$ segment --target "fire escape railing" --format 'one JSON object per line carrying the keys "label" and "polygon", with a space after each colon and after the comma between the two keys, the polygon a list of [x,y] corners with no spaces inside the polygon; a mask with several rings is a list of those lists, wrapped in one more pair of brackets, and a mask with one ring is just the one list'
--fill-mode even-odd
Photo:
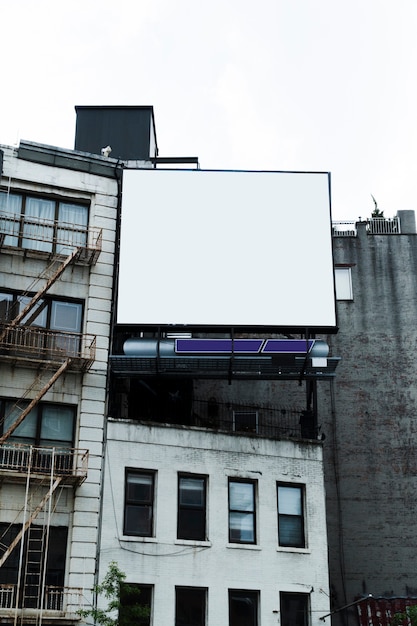
{"label": "fire escape railing", "polygon": [[75,478],[82,482],[87,477],[88,465],[88,451],[84,449],[75,449],[71,448],[46,446],[37,447],[30,444],[24,444],[8,441],[7,443],[0,445],[0,473],[4,472],[17,472],[26,473],[29,469],[31,473],[40,474],[50,474],[52,469],[55,475],[71,478]]}
{"label": "fire escape railing", "polygon": [[[84,605],[84,599],[81,587],[77,588],[53,586],[46,586],[43,602],[39,602],[39,606],[22,606],[20,599],[17,603],[17,608],[31,609],[64,613],[66,618],[75,618]],[[12,584],[0,583],[0,616],[3,611],[9,613],[15,610],[18,587],[18,584]]]}
{"label": "fire escape railing", "polygon": [[29,361],[43,362],[48,361],[59,364],[70,357],[71,361],[69,369],[76,370],[86,370],[94,362],[96,351],[96,336],[92,335],[62,331],[54,331],[32,326],[11,326],[3,322],[0,326],[0,335],[2,339],[0,347],[0,358],[5,357]]}
{"label": "fire escape railing", "polygon": [[0,242],[2,246],[12,247],[34,252],[47,253],[65,257],[77,248],[80,252],[76,262],[88,264],[94,264],[99,256],[102,246],[102,228],[89,227],[29,216],[12,214],[14,213],[0,212]]}

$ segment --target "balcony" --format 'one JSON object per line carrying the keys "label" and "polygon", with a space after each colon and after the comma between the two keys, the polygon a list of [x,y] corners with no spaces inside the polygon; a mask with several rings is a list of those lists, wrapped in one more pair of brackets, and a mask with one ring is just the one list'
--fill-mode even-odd
{"label": "balcony", "polygon": [[274,439],[288,438],[307,439],[318,439],[320,434],[320,428],[315,425],[312,413],[293,407],[254,406],[231,403],[220,403],[213,400],[198,400],[194,399],[192,405],[192,421],[194,425],[231,433],[253,435]]}
{"label": "balcony", "polygon": [[32,326],[10,326],[0,322],[0,361],[8,361],[14,364],[19,364],[36,367],[40,364],[47,365],[52,368],[59,367],[67,359],[71,360],[68,369],[72,371],[87,371],[95,360],[96,346],[96,336],[60,331],[54,331]]}
{"label": "balcony", "polygon": [[89,228],[68,223],[59,222],[55,220],[48,220],[31,216],[18,215],[1,211],[0,220],[0,247],[16,251],[23,251],[25,255],[43,257],[52,255],[64,258],[78,248],[78,254],[74,262],[84,265],[94,265],[101,251],[102,243],[102,230],[94,227]]}
{"label": "balcony", "polygon": [[14,482],[21,482],[27,479],[28,470],[32,478],[42,479],[47,476],[62,477],[62,484],[79,485],[86,479],[88,470],[88,450],[51,447],[35,447],[28,444],[20,444],[12,442],[0,445],[0,480],[6,480]]}
{"label": "balcony", "polygon": [[[0,622],[6,621],[10,622],[17,614],[18,618],[23,618],[25,623],[38,623],[42,612],[42,621],[48,621],[48,619],[55,621],[58,619],[64,620],[79,621],[80,618],[78,613],[83,607],[83,596],[81,588],[58,587],[54,586],[46,586],[43,599],[39,598],[39,602],[35,603],[31,597],[29,602],[25,598],[25,589],[20,589],[21,599],[16,603],[18,591],[18,584],[12,584],[0,583]],[[39,606],[32,606],[37,603]]]}
{"label": "balcony", "polygon": [[[222,402],[213,397],[209,400],[193,399],[189,403],[156,401],[143,398],[136,403],[129,406],[129,419],[146,423],[150,422],[154,423],[176,425],[208,429],[220,433],[226,433],[238,436],[246,435],[278,440],[290,438],[316,440],[323,438],[320,425],[318,425],[313,413],[298,407],[263,405],[249,405],[233,402]],[[114,418],[123,417],[116,412],[120,405],[116,404],[111,410],[111,414]]]}

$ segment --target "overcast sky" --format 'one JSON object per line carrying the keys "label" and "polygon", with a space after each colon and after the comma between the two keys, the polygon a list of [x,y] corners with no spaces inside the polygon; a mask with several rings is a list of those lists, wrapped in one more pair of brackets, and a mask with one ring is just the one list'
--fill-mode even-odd
{"label": "overcast sky", "polygon": [[199,156],[201,168],[331,171],[333,219],[354,219],[369,216],[373,208],[372,193],[386,216],[393,216],[398,209],[417,209],[417,0],[217,0],[0,0],[1,64],[0,144],[13,144],[21,139],[70,148],[74,147],[75,105],[154,105],[159,156]]}

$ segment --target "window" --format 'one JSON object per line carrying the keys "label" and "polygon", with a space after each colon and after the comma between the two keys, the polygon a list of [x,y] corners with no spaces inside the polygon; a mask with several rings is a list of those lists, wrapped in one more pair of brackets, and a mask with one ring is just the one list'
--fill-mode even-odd
{"label": "window", "polygon": [[335,267],[335,280],[336,300],[353,300],[352,280],[351,273],[351,267]]}
{"label": "window", "polygon": [[257,411],[233,411],[233,430],[237,432],[247,432],[258,433],[258,415]]}
{"label": "window", "polygon": [[258,615],[259,591],[251,591],[229,590],[229,626],[258,626]]}
{"label": "window", "polygon": [[[21,321],[22,326],[54,331],[50,334],[36,331],[23,331],[20,327],[10,334],[9,340],[23,350],[30,349],[32,353],[35,348],[39,350],[39,355],[48,356],[63,352],[69,356],[78,356],[80,348],[80,336],[82,325],[83,306],[81,302],[76,302],[45,297],[34,306]],[[31,300],[31,296],[23,296],[16,293],[0,292],[0,322],[10,322],[20,313]]]}
{"label": "window", "polygon": [[199,540],[204,541],[206,537],[206,477],[191,475],[179,475],[178,482],[178,520],[177,539]]}
{"label": "window", "polygon": [[[82,320],[82,303],[56,299],[46,298],[39,301],[21,322],[22,325],[46,328],[53,330],[76,333],[81,332]],[[18,315],[31,300],[31,296],[23,296],[15,293],[0,292],[0,321],[4,322],[11,321]]]}
{"label": "window", "polygon": [[[0,569],[0,584],[6,584],[19,585],[19,571],[21,568],[20,595],[18,599],[18,606],[26,608],[39,608],[39,581],[42,577],[46,551],[40,548],[45,540],[45,527],[33,523],[25,534],[23,548],[23,568],[19,562],[20,541],[16,547]],[[48,555],[46,566],[46,575],[45,584],[55,588],[52,593],[45,596],[43,609],[62,610],[63,604],[63,591],[68,530],[66,527],[57,527],[51,526],[49,530]],[[14,524],[0,523],[0,545],[9,546],[22,528],[21,524]]]}
{"label": "window", "polygon": [[204,626],[206,622],[206,602],[207,590],[203,588],[177,587],[176,592],[175,626]]}
{"label": "window", "polygon": [[75,246],[85,246],[87,242],[88,207],[84,205],[70,202],[63,202],[57,199],[10,193],[0,192],[0,231],[6,235],[3,245],[50,253],[69,254]]}
{"label": "window", "polygon": [[[61,448],[71,448],[73,444],[75,416],[75,407],[60,404],[44,403],[38,403],[29,413],[8,439],[9,442],[24,443],[40,446],[53,446]],[[0,399],[0,432],[6,433],[30,401],[19,401],[19,408],[15,407],[16,399]]]}
{"label": "window", "polygon": [[151,622],[152,594],[152,586],[148,585],[144,585],[127,583],[122,583],[120,587],[120,601],[118,626],[132,626],[133,624],[143,626],[150,626]]}
{"label": "window", "polygon": [[255,484],[253,481],[229,480],[229,541],[236,543],[256,543],[255,513]]}
{"label": "window", "polygon": [[281,621],[281,626],[308,626],[309,622],[309,594],[280,592],[280,599]]}
{"label": "window", "polygon": [[125,499],[124,532],[125,535],[147,536],[153,536],[154,487],[155,477],[154,472],[130,470],[126,470],[125,483]]}
{"label": "window", "polygon": [[296,547],[300,548],[305,547],[303,502],[304,490],[303,486],[286,484],[277,484],[278,510],[278,537],[279,545],[285,547]]}

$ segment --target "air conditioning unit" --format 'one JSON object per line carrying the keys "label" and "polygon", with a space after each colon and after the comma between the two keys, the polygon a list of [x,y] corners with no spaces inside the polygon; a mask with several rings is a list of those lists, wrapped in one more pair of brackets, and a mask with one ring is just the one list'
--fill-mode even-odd
{"label": "air conditioning unit", "polygon": [[258,411],[233,411],[233,431],[237,432],[241,432],[258,433]]}

